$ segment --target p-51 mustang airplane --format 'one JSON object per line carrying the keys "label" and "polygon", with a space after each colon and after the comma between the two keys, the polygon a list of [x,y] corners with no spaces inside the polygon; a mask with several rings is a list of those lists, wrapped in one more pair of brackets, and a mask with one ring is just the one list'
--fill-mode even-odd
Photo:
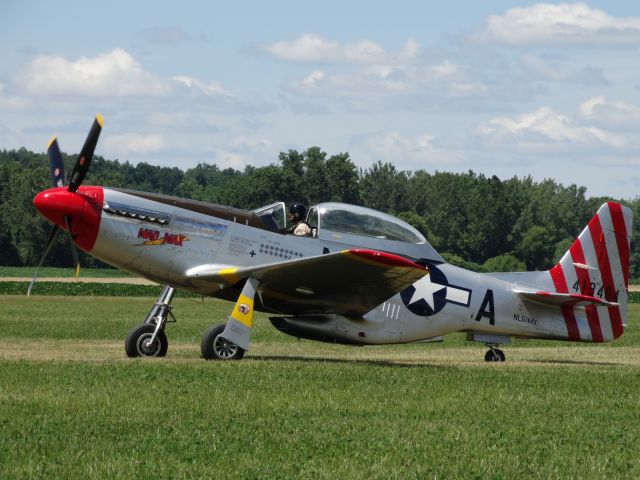
{"label": "p-51 mustang airplane", "polygon": [[201,350],[204,359],[240,359],[249,348],[254,310],[267,312],[276,329],[299,338],[358,345],[368,345],[434,341],[451,332],[467,332],[468,339],[487,344],[486,361],[504,361],[505,355],[498,347],[514,338],[601,342],[615,339],[622,335],[626,320],[631,210],[614,202],[603,204],[557,265],[548,271],[486,274],[475,273],[446,263],[417,230],[397,218],[366,208],[338,203],[322,203],[311,208],[306,219],[312,228],[312,237],[285,235],[286,211],[283,202],[250,211],[151,193],[95,186],[80,186],[88,170],[102,125],[102,117],[97,116],[67,185],[56,137],[49,143],[48,152],[54,188],[36,194],[34,204],[39,213],[54,224],[40,265],[60,228],[68,231],[77,267],[74,244],[86,252],[122,270],[166,285],[144,322],[131,330],[124,343],[127,356],[164,356],[169,348],[165,329],[175,288],[236,302],[227,322],[213,325],[202,335]]}

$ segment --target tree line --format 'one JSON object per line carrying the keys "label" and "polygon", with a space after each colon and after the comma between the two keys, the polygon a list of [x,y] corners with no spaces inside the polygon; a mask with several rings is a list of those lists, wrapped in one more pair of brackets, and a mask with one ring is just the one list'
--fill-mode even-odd
{"label": "tree line", "polygon": [[[166,194],[248,209],[256,208],[276,201],[301,202],[310,205],[326,201],[338,201],[361,205],[398,216],[420,230],[439,253],[449,262],[478,271],[542,270],[551,267],[566,250],[601,204],[609,200],[620,201],[634,210],[634,240],[632,247],[630,274],[634,278],[640,277],[640,254],[638,247],[640,232],[640,197],[625,200],[607,197],[586,197],[586,188],[574,185],[564,186],[551,179],[537,182],[528,176],[503,180],[469,171],[462,173],[397,170],[391,163],[376,162],[370,168],[358,169],[347,153],[329,155],[318,147],[312,147],[302,152],[292,150],[280,153],[277,162],[261,167],[248,166],[242,171],[204,163],[188,170],[108,160],[96,155],[84,183],[133,189]],[[34,210],[32,200],[35,194],[51,185],[46,155],[21,150],[0,150],[0,265],[35,265],[40,258],[50,227]],[[55,267],[72,265],[66,237],[59,234],[47,264]],[[83,255],[82,265],[105,266],[88,255]],[[67,172],[71,171],[76,157],[63,154]]]}

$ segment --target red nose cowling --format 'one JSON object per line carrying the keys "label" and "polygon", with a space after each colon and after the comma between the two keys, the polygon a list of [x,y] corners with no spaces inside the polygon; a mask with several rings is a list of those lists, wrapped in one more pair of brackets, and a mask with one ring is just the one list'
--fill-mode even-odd
{"label": "red nose cowling", "polygon": [[75,244],[83,250],[87,252],[91,251],[95,243],[99,230],[104,194],[102,188],[90,186],[84,187],[80,186],[76,192],[69,192],[66,187],[54,188],[40,192],[34,198],[33,203],[38,212],[47,219],[62,228],[66,230],[67,226],[64,217],[67,216],[71,218],[72,234]]}

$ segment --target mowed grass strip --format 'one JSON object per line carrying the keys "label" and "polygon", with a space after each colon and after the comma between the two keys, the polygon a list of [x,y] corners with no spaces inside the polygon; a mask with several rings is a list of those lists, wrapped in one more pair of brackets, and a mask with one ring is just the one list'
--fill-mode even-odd
{"label": "mowed grass strip", "polygon": [[[122,271],[114,268],[81,268],[81,277],[106,278],[114,278],[131,277],[128,273]],[[41,267],[38,272],[38,278],[55,277],[71,278],[75,276],[75,269],[71,266],[65,268],[61,267]],[[36,266],[30,267],[20,267],[0,266],[0,277],[25,277],[29,278],[33,276],[36,270]]]}
{"label": "mowed grass strip", "polygon": [[165,359],[125,359],[122,345],[128,329],[145,318],[150,299],[46,297],[28,299],[0,296],[0,478],[197,478],[201,477],[272,478],[632,478],[640,476],[636,453],[640,445],[639,402],[640,381],[638,336],[639,306],[631,305],[628,332],[617,342],[601,346],[550,342],[518,342],[506,347],[506,364],[485,364],[483,346],[464,342],[458,334],[439,344],[356,348],[301,341],[277,333],[262,314],[257,317],[252,349],[241,362],[206,362],[199,358],[199,336],[209,323],[227,318],[231,303],[177,299],[174,310],[179,322],[168,326],[169,352]]}

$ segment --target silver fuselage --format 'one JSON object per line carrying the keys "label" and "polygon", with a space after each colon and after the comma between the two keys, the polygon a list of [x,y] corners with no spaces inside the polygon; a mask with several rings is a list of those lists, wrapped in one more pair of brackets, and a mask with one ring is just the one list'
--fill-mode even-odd
{"label": "silver fuselage", "polygon": [[[317,238],[291,236],[250,226],[248,221],[220,218],[120,191],[104,188],[104,208],[96,241],[90,254],[124,271],[158,282],[203,295],[225,297],[224,286],[201,280],[188,274],[194,267],[209,265],[221,268],[269,264],[294,258],[308,257],[355,247],[364,247],[387,251],[426,263],[432,272],[414,284],[415,293],[400,292],[374,308],[361,318],[348,318],[338,315],[282,317],[284,321],[327,340],[361,344],[399,343],[421,341],[457,331],[477,332],[481,334],[530,338],[567,339],[567,331],[560,311],[545,305],[525,302],[511,292],[514,287],[526,286],[546,290],[552,288],[551,280],[545,272],[507,281],[498,276],[471,272],[445,263],[429,245],[416,245],[320,231]],[[578,324],[588,337],[586,318],[578,318]],[[423,308],[409,308],[415,298],[422,299]],[[261,309],[277,317],[281,312],[270,310],[269,305],[261,305]],[[157,223],[161,217],[166,223]]]}

